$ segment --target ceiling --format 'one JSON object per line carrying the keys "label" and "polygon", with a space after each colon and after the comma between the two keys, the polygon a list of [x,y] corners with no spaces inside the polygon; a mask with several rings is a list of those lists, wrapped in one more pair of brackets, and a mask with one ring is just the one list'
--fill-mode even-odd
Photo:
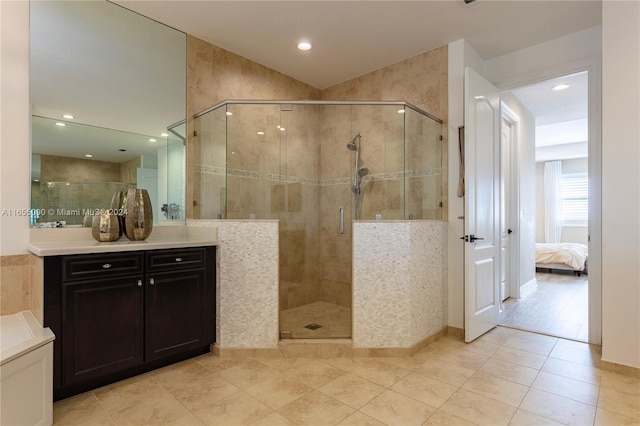
{"label": "ceiling", "polygon": [[[536,127],[535,133],[536,161],[542,161],[583,158],[588,155],[587,143],[588,139],[588,73],[585,71],[574,74],[551,79],[511,91],[534,116]],[[560,84],[569,85],[566,89],[557,91],[552,88]]]}
{"label": "ceiling", "polygon": [[[601,20],[601,3],[597,1],[551,1],[529,0],[498,1],[480,0],[467,4],[460,0],[432,1],[194,1],[183,0],[160,1],[113,0],[118,4],[320,89],[326,88],[462,38],[466,39],[485,60],[598,25]],[[295,45],[303,39],[315,45],[312,50],[304,52],[298,50]]]}
{"label": "ceiling", "polygon": [[[192,35],[320,89],[334,85],[462,38],[466,39],[484,59],[489,59],[555,38],[599,25],[601,21],[601,3],[597,1],[479,0],[467,5],[461,0],[431,1],[312,1],[197,1],[177,0],[155,1],[114,0],[113,2],[150,18],[146,19],[116,7],[115,16],[106,11],[98,13],[99,23],[90,21],[77,11],[72,21],[66,16],[58,16],[51,6],[76,7],[114,6],[101,1],[70,2],[56,1],[31,3],[31,101],[34,115],[59,119],[62,114],[70,112],[77,116],[77,122],[139,134],[147,142],[146,135],[157,136],[170,125],[183,118],[186,74],[184,63],[184,33]],[[122,50],[122,44],[134,36],[140,38],[143,49]],[[568,109],[556,101],[556,109],[548,107],[539,113],[558,118],[557,111]],[[306,52],[299,51],[295,44],[304,39],[313,43],[315,48]],[[545,96],[522,95],[533,102],[545,103]],[[181,88],[166,85],[171,80],[183,82]],[[163,23],[180,31],[173,31],[156,23]],[[101,49],[90,48],[89,41]],[[84,146],[88,141],[75,143]]]}

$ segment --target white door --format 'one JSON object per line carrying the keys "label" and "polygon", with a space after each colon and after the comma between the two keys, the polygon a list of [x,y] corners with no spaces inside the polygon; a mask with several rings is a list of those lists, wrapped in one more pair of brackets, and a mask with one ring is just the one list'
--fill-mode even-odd
{"label": "white door", "polygon": [[465,341],[470,342],[498,325],[500,304],[500,239],[499,235],[500,193],[500,118],[499,99],[497,89],[474,71],[466,67],[465,77],[465,233]]}
{"label": "white door", "polygon": [[500,248],[501,252],[500,259],[501,268],[500,281],[500,300],[501,302],[510,297],[510,285],[509,281],[510,275],[510,237],[511,231],[510,220],[510,204],[507,200],[511,190],[510,185],[511,181],[510,172],[510,152],[512,137],[513,125],[501,114],[501,140],[500,138],[501,152],[500,207],[500,215],[501,219],[500,226]]}

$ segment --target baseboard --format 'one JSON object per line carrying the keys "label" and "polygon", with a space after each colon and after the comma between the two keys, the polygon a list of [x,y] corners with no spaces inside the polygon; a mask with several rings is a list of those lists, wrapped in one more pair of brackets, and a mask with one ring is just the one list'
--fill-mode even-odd
{"label": "baseboard", "polygon": [[520,287],[520,297],[523,297],[529,293],[534,290],[537,285],[537,281],[535,277],[533,279],[526,283]]}
{"label": "baseboard", "polygon": [[640,379],[640,368],[633,367],[602,360],[601,359],[600,369],[620,374],[638,379]]}
{"label": "baseboard", "polygon": [[450,336],[458,338],[464,339],[465,333],[464,329],[449,326],[445,331],[445,336]]}
{"label": "baseboard", "polygon": [[435,341],[447,335],[464,335],[464,331],[450,327],[446,327],[441,330],[423,339],[410,347],[368,348],[354,348],[352,340],[348,339],[284,339],[279,341],[277,348],[224,348],[214,345],[211,350],[212,354],[221,358],[291,358],[295,357],[316,358],[357,357],[410,357]]}
{"label": "baseboard", "polygon": [[447,326],[439,331],[431,335],[426,337],[410,347],[386,348],[353,348],[353,357],[409,357],[418,352],[437,340],[447,335]]}

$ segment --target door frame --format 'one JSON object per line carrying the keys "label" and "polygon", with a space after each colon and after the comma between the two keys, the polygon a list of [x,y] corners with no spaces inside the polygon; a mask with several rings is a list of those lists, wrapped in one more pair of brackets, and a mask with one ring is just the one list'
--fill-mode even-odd
{"label": "door frame", "polygon": [[[506,167],[508,171],[509,187],[509,191],[505,193],[505,199],[501,199],[501,203],[508,203],[508,221],[513,231],[511,235],[508,255],[509,263],[509,297],[514,298],[520,298],[520,285],[519,281],[520,273],[520,225],[519,221],[520,199],[520,178],[518,164],[518,138],[520,122],[519,116],[501,99],[500,104],[500,119],[508,122],[511,126],[511,130],[508,163]],[[501,136],[500,145],[501,152],[504,148],[503,141]],[[501,165],[501,172],[505,171],[505,165]],[[504,218],[501,217],[501,229],[503,222]],[[503,174],[500,179],[504,179]],[[504,158],[501,154],[501,159]]]}
{"label": "door frame", "polygon": [[[588,167],[589,191],[589,218],[588,223],[589,237],[588,318],[588,343],[602,345],[602,140],[601,136],[602,106],[602,66],[599,61],[588,58],[581,61],[560,65],[534,73],[511,78],[507,81],[494,83],[501,93],[538,83],[555,78],[586,71],[588,75]],[[519,267],[519,256],[516,261]]]}

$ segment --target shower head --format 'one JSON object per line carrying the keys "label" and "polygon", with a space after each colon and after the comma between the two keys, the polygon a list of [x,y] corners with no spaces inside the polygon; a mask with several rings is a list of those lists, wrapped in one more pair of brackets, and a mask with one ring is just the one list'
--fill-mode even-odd
{"label": "shower head", "polygon": [[361,133],[358,133],[357,135],[353,137],[353,139],[348,142],[347,145],[346,145],[349,150],[354,151],[358,151],[358,147],[356,143],[357,139],[361,137]]}
{"label": "shower head", "polygon": [[369,174],[369,169],[365,167],[363,167],[358,170],[358,176],[362,178],[363,177]]}

